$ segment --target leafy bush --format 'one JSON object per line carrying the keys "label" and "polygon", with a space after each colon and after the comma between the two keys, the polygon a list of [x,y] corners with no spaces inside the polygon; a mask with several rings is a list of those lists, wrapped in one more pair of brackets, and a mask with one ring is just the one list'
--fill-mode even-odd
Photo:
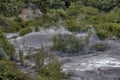
{"label": "leafy bush", "polygon": [[120,23],[120,15],[119,17],[120,13],[120,9],[118,8],[116,8],[114,9],[110,12],[106,14],[104,12],[101,16],[100,14],[97,20],[98,22],[99,20],[99,24],[104,23]]}
{"label": "leafy bush", "polygon": [[0,80],[30,80],[29,77],[21,72],[20,71],[15,64],[15,63],[8,61],[6,61],[0,60]]}
{"label": "leafy bush", "polygon": [[56,9],[51,9],[47,14],[50,19],[51,20],[55,22],[59,21],[59,19],[65,19],[67,16],[66,12],[62,9],[58,9],[54,10]]}
{"label": "leafy bush", "polygon": [[61,64],[58,60],[53,58],[50,63],[42,68],[38,68],[37,71],[40,76],[39,75],[37,80],[61,80],[65,78],[69,78],[70,75],[68,74],[64,74],[66,73],[62,72],[61,68]]}
{"label": "leafy bush", "polygon": [[101,10],[105,11],[109,11],[114,8],[114,7],[119,5],[119,0],[81,0],[82,3],[86,5],[92,6]]}
{"label": "leafy bush", "polygon": [[0,13],[4,14],[4,15],[9,17],[16,16],[20,13],[20,9],[21,10],[24,3],[21,1],[15,0],[9,1],[11,0],[1,0],[0,3]]}
{"label": "leafy bush", "polygon": [[42,49],[38,49],[40,50],[36,53],[38,54],[36,54],[33,56],[32,56],[36,64],[36,71],[38,74],[37,79],[35,80],[62,80],[64,78],[68,78],[69,75],[64,73],[65,72],[62,72],[61,66],[62,66],[61,62],[59,62],[55,56],[51,54],[49,54],[46,52],[45,52],[43,48]]}
{"label": "leafy bush", "polygon": [[106,39],[104,38],[111,37],[115,36],[119,38],[120,38],[120,32],[119,34],[120,30],[120,24],[108,23],[103,23],[105,24],[101,24],[95,25],[95,27],[97,34],[101,39]]}
{"label": "leafy bush", "polygon": [[23,36],[28,33],[32,32],[32,29],[28,27],[21,29],[19,32],[20,35]]}
{"label": "leafy bush", "polygon": [[9,18],[2,16],[4,15],[0,15],[0,28],[2,28],[4,32],[15,32],[19,30],[20,28],[20,26],[16,20],[18,18],[14,17]]}
{"label": "leafy bush", "polygon": [[53,41],[54,45],[52,46],[52,50],[57,50],[58,51],[70,53],[74,52],[78,52],[84,48],[84,43],[85,45],[84,41],[81,40],[72,35],[65,34],[63,35],[58,35],[53,37]]}
{"label": "leafy bush", "polygon": [[69,31],[76,32],[86,32],[88,28],[88,26],[87,28],[84,22],[80,22],[77,20],[66,20],[65,22],[65,26]]}
{"label": "leafy bush", "polygon": [[88,7],[80,4],[78,3],[72,3],[70,7],[68,8],[66,12],[70,18],[78,18],[80,15],[81,17],[80,16],[81,20],[86,20],[87,19],[87,15],[91,15],[91,17],[99,14],[98,10],[92,7]]}
{"label": "leafy bush", "polygon": [[40,68],[44,66],[44,61],[48,56],[46,52],[43,50],[41,49],[37,52],[39,53],[36,53],[34,57],[34,61],[37,67]]}
{"label": "leafy bush", "polygon": [[14,59],[14,56],[15,50],[13,46],[14,45],[11,45],[5,37],[1,31],[0,33],[0,46],[10,58],[10,59]]}

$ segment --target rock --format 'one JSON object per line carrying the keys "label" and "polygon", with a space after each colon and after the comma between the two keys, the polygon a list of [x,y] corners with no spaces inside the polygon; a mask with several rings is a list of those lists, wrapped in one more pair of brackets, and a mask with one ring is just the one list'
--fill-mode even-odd
{"label": "rock", "polygon": [[117,42],[118,42],[118,38],[115,36],[105,39],[109,41],[110,40]]}
{"label": "rock", "polygon": [[24,36],[13,39],[12,38],[10,42],[14,45],[22,49],[23,49],[27,48],[25,49],[30,48],[34,48],[38,49],[42,47],[47,47],[52,45],[53,43],[52,42],[52,38],[54,35],[63,34],[72,34],[72,33],[62,28],[55,30],[51,28],[50,29],[44,30],[38,32],[34,32],[24,35]]}
{"label": "rock", "polygon": [[120,47],[120,44],[117,42],[113,40],[105,40],[105,41],[108,45],[109,46],[112,48],[115,48]]}
{"label": "rock", "polygon": [[28,6],[27,4],[27,7],[23,8],[19,16],[22,20],[29,20],[40,16],[41,14],[42,16],[42,12],[33,4],[31,2]]}
{"label": "rock", "polygon": [[15,33],[6,33],[5,35],[7,39],[15,38],[19,37],[19,34]]}
{"label": "rock", "polygon": [[89,41],[89,45],[93,45],[99,43],[100,41],[100,40],[96,34],[92,34],[91,36],[90,34]]}

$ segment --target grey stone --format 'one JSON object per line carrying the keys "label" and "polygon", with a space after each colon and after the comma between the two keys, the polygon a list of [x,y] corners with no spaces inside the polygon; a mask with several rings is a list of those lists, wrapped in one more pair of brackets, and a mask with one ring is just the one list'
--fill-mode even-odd
{"label": "grey stone", "polygon": [[96,34],[92,34],[91,36],[90,34],[89,41],[89,45],[93,45],[100,42],[100,40]]}

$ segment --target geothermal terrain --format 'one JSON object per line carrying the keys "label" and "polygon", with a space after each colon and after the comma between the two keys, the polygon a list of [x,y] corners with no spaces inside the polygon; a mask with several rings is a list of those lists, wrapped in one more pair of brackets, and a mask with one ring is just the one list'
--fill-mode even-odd
{"label": "geothermal terrain", "polygon": [[120,80],[120,0],[0,0],[0,80]]}
{"label": "geothermal terrain", "polygon": [[104,52],[98,52],[91,54],[79,56],[67,57],[61,58],[63,59],[67,62],[63,65],[63,70],[66,71],[70,71],[74,73],[74,76],[69,80],[119,80],[120,78],[119,79],[120,74],[119,76],[120,72],[120,54],[119,56],[120,52],[119,53],[120,49],[114,49],[116,50],[111,50]]}
{"label": "geothermal terrain", "polygon": [[[62,62],[63,62],[62,69],[65,73],[72,73],[72,76],[68,79],[66,80],[120,80],[120,46],[119,41],[109,40],[101,41],[95,33],[93,34],[91,34],[89,38],[89,44],[87,45],[92,45],[98,43],[105,43],[110,46],[110,49],[109,49],[105,51],[92,51],[85,49],[84,51],[77,53],[75,53],[75,55],[68,53],[67,54],[55,52],[48,52],[50,53],[54,53],[58,59]],[[68,31],[63,28],[59,28],[61,29],[52,29],[42,30],[38,32],[34,32],[24,35],[26,36],[18,37],[13,39],[9,39],[9,41],[16,47],[16,53],[19,49],[24,51],[24,55],[28,55],[26,51],[32,48],[37,49],[43,47],[47,47],[53,45],[52,41],[52,37],[55,35],[60,34],[71,34],[79,38],[84,37],[88,35],[87,33],[73,33]],[[26,60],[26,64],[30,66],[24,67],[26,66],[20,66],[18,62],[17,64],[18,64],[20,69],[25,73],[30,73],[31,76],[35,77],[36,75],[36,74],[33,67],[35,63],[30,60]],[[17,58],[17,55],[16,56]]]}

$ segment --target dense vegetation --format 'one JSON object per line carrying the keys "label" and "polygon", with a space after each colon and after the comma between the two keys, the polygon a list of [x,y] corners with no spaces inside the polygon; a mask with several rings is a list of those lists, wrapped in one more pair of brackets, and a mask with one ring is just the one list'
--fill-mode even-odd
{"label": "dense vegetation", "polygon": [[[45,27],[50,27],[53,25],[61,24],[59,20],[62,20],[62,22],[68,30],[72,31],[76,31],[78,32],[86,30],[86,26],[92,24],[94,28],[95,27],[97,31],[100,36],[103,35],[106,37],[111,36],[115,36],[119,37],[119,27],[120,19],[119,17],[120,13],[119,0],[80,0],[41,0],[19,0],[21,1],[15,0],[1,0],[0,7],[0,27],[3,32],[12,32],[20,30],[21,28],[25,29],[23,31],[24,33],[25,30],[29,32],[31,31],[27,28],[32,26],[36,27],[40,26]],[[29,6],[30,3],[36,4],[36,5],[44,14],[40,17],[36,19],[26,21],[22,21],[18,16],[20,14],[21,10],[21,9],[25,7],[24,5]],[[110,34],[112,35],[106,35],[106,33]],[[46,12],[43,11],[46,10]],[[19,31],[22,32],[22,31],[23,30]],[[85,26],[85,30],[84,28]]]}
{"label": "dense vegetation", "polygon": [[[23,76],[27,76],[23,74],[16,68],[16,66],[14,63],[10,61],[6,61],[5,59],[10,60],[14,60],[14,47],[10,44],[9,43],[7,39],[5,38],[4,33],[19,32],[21,36],[22,36],[32,31],[32,27],[33,29],[34,27],[35,31],[39,31],[39,28],[48,28],[54,26],[54,27],[58,27],[62,26],[69,30],[69,31],[76,32],[84,32],[88,31],[89,26],[93,25],[91,27],[95,28],[97,35],[102,39],[110,38],[114,36],[118,38],[119,40],[120,36],[120,0],[0,0],[0,50],[4,50],[4,52],[8,55],[7,59],[4,54],[0,51],[0,80],[29,80],[29,78]],[[73,36],[69,35],[63,35],[65,36],[58,35],[60,36],[56,36],[52,39],[55,45],[51,49],[56,50],[64,52],[78,52],[78,51],[83,49],[84,45],[84,43],[78,42],[80,41]],[[53,60],[53,63],[51,63],[44,67],[38,68],[37,70],[38,74],[42,77],[38,77],[38,80],[61,80],[61,78],[66,77],[61,71],[60,66],[62,65],[58,62]],[[36,8],[40,9],[43,14],[39,17],[28,20],[22,20],[19,16],[20,12],[21,14],[22,9],[31,7],[31,4],[34,4]],[[100,51],[105,49],[109,47],[103,44],[97,44],[92,47]],[[37,56],[42,55],[40,53],[35,57],[36,65],[41,66],[37,61],[40,60],[44,61],[44,54],[41,58]],[[43,62],[42,65],[43,67]]]}
{"label": "dense vegetation", "polygon": [[30,80],[30,78],[26,75],[21,72],[17,67],[16,64],[10,61],[2,60],[0,60],[0,80]]}
{"label": "dense vegetation", "polygon": [[81,39],[74,37],[76,36],[66,34],[64,35],[57,35],[53,37],[53,41],[54,45],[52,47],[53,50],[56,50],[62,52],[68,53],[72,53],[79,52],[81,49],[82,51],[85,45],[85,40],[81,40],[83,39],[79,40]]}
{"label": "dense vegetation", "polygon": [[[13,45],[9,44],[8,40],[6,38],[0,30],[0,52],[1,58],[6,56],[7,55],[8,55],[9,59],[13,60],[14,58],[14,53],[15,51]],[[2,50],[2,51],[1,52],[1,50]],[[2,52],[3,51],[5,52]]]}
{"label": "dense vegetation", "polygon": [[[62,24],[66,28],[71,31],[77,32],[81,32],[86,31],[88,26],[91,25],[93,25],[97,31],[96,31],[100,38],[103,39],[108,37],[115,36],[119,37],[118,30],[119,30],[120,14],[119,0],[34,0],[19,0],[21,1],[13,0],[14,1],[8,0],[2,0],[0,4],[0,27],[6,32],[15,32],[20,30],[21,35],[23,35],[29,32],[30,32],[29,28],[34,27],[36,31],[38,31],[40,26],[41,27],[48,28],[48,27],[55,26],[57,27],[61,25]],[[36,5],[36,7],[40,9],[44,14],[36,19],[26,21],[22,21],[18,16],[23,8],[29,6],[30,4],[31,3],[32,3]],[[112,29],[108,28],[111,27]],[[116,28],[117,25],[117,30]],[[25,27],[29,27],[27,28]],[[104,27],[106,28],[103,28]],[[22,29],[24,30],[21,30]],[[114,31],[111,31],[112,30]]]}
{"label": "dense vegetation", "polygon": [[[43,65],[42,61],[43,62],[45,58],[45,56],[48,57],[46,55],[42,54],[43,55],[38,54],[37,56],[36,54],[35,60],[37,58],[37,61],[39,61],[38,59],[40,59],[40,63],[39,65],[40,65],[36,70],[38,74],[37,80],[61,80],[65,78],[69,78],[70,74],[66,74],[63,72],[62,71],[61,67],[62,63],[57,60],[53,55],[51,55],[46,59],[48,59],[48,63],[45,64],[47,65]],[[38,56],[39,55],[41,56]],[[40,58],[41,57],[43,58]]]}

